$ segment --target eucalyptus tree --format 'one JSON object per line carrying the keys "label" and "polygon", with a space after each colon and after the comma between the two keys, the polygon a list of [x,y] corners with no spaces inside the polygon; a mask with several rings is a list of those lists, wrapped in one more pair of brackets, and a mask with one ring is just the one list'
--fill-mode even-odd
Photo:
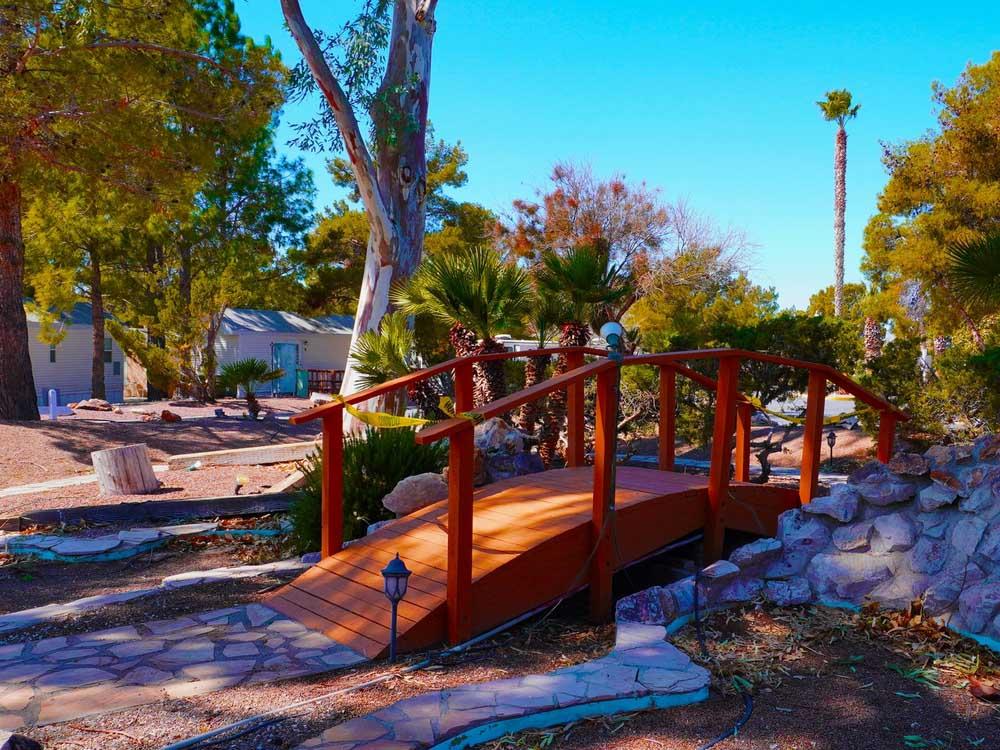
{"label": "eucalyptus tree", "polygon": [[[302,54],[303,62],[293,74],[293,90],[301,96],[318,87],[327,105],[317,119],[299,125],[298,145],[316,149],[331,147],[345,151],[369,225],[369,236],[351,346],[366,331],[377,330],[382,316],[391,310],[390,287],[413,273],[421,259],[427,209],[426,136],[431,67],[437,0],[363,0],[359,15],[334,34],[310,29],[297,0],[280,0],[288,28]],[[353,363],[349,360],[342,388],[346,393],[356,389],[358,382]],[[371,123],[370,143],[362,128],[362,119]]]}
{"label": "eucalyptus tree", "polygon": [[837,130],[835,138],[834,177],[834,239],[835,249],[834,311],[836,316],[841,316],[843,309],[845,223],[846,205],[847,136],[846,123],[857,116],[861,105],[853,105],[851,93],[845,89],[828,91],[825,99],[816,103],[827,122],[837,122]]}
{"label": "eucalyptus tree", "polygon": [[201,137],[195,125],[209,122],[243,127],[268,120],[282,79],[280,63],[268,49],[249,44],[238,47],[216,44],[212,36],[234,16],[231,0],[21,0],[0,5],[0,148],[0,362],[0,419],[38,419],[23,301],[24,269],[23,207],[53,172],[65,171],[112,183],[168,206],[175,198],[169,193],[186,191],[185,181],[213,159],[213,143]]}

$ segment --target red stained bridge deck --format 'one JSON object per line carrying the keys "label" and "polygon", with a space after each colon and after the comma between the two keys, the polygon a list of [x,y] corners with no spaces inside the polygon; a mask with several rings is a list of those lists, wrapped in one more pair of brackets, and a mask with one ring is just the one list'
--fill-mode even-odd
{"label": "red stained bridge deck", "polygon": [[[593,468],[588,466],[555,470],[502,481],[477,489],[474,502],[471,605],[473,634],[481,633],[586,584],[594,536],[592,528]],[[267,605],[372,658],[387,651],[389,636],[389,605],[382,592],[381,569],[397,551],[413,573],[406,598],[399,608],[399,647],[410,651],[446,640],[448,541],[447,499],[408,516],[330,556],[267,599]],[[709,477],[649,469],[617,467],[613,561],[617,570],[705,527]],[[723,513],[725,527],[772,534],[777,514],[799,503],[796,490],[733,482]]]}

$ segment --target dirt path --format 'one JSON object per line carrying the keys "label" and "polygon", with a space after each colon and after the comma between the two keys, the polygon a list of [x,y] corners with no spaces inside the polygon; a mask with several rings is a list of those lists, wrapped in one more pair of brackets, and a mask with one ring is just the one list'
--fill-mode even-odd
{"label": "dirt path", "polygon": [[164,462],[167,455],[292,442],[313,438],[318,433],[315,425],[293,426],[286,421],[264,420],[255,423],[233,418],[224,418],[182,422],[178,423],[70,420],[30,422],[0,422],[0,489],[92,472],[91,451],[137,443],[147,443],[153,463]]}

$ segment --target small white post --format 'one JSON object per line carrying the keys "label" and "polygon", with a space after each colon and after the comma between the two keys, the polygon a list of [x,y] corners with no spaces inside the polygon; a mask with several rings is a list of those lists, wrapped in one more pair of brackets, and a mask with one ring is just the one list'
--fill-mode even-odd
{"label": "small white post", "polygon": [[49,420],[57,420],[57,405],[58,397],[56,389],[49,389],[48,394],[48,404]]}

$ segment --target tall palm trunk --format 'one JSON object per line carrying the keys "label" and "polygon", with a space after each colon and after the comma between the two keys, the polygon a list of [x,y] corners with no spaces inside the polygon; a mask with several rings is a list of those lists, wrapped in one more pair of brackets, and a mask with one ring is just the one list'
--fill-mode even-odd
{"label": "tall palm trunk", "polygon": [[[535,401],[524,405],[518,413],[515,419],[515,426],[522,432],[529,434],[534,433],[540,410],[541,402]],[[542,380],[550,359],[550,355],[541,355],[533,357],[529,357],[525,366],[525,388],[529,388]]]}
{"label": "tall palm trunk", "polygon": [[884,339],[884,332],[881,325],[873,317],[865,317],[863,339],[864,337],[864,360],[867,364],[881,356]]}
{"label": "tall palm trunk", "polygon": [[844,288],[844,256],[845,234],[846,193],[847,143],[847,133],[844,126],[840,125],[836,133],[835,152],[835,185],[834,195],[835,211],[834,228],[835,250],[834,311],[837,317],[842,316]]}
{"label": "tall palm trunk", "polygon": [[39,420],[39,414],[28,344],[28,332],[23,300],[24,248],[21,221],[21,190],[17,183],[0,179],[0,419],[17,420]]}
{"label": "tall palm trunk", "polygon": [[[506,395],[506,386],[503,359],[484,362],[476,362],[473,366],[473,400],[476,407],[488,404]],[[487,339],[477,346],[475,354],[486,354],[506,351],[505,347],[494,339]]]}
{"label": "tall palm trunk", "polygon": [[[566,422],[567,404],[567,394],[565,390],[556,390],[548,396],[547,408],[542,418],[542,431],[539,452],[547,467],[556,457],[559,451],[560,438]],[[560,347],[574,347],[585,346],[589,341],[589,326],[576,320],[562,324],[559,341]],[[566,355],[559,355],[552,376],[563,374],[569,370]]]}

